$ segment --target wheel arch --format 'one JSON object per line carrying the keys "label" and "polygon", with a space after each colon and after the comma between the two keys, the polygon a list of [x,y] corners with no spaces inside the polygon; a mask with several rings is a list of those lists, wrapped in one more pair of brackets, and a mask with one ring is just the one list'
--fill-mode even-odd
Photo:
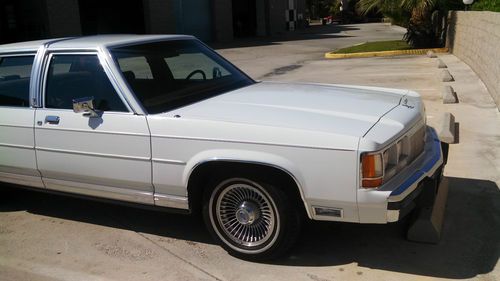
{"label": "wheel arch", "polygon": [[[200,158],[196,161],[188,162],[184,178],[184,182],[186,183],[190,210],[195,212],[200,208],[204,188],[206,184],[206,179],[215,176],[222,171],[240,171],[242,170],[256,172],[263,172],[275,175],[281,180],[285,180],[294,185],[294,190],[284,190],[287,192],[295,192],[296,199],[300,201],[308,217],[312,218],[311,214],[306,202],[303,187],[303,181],[300,174],[296,170],[289,160],[283,158],[278,156],[271,156],[264,153],[251,154],[257,157],[249,157],[245,159],[232,156],[213,156],[205,158]],[[249,152],[240,152],[242,156]],[[268,161],[257,160],[259,159],[267,159]],[[288,165],[288,168],[283,167]]]}

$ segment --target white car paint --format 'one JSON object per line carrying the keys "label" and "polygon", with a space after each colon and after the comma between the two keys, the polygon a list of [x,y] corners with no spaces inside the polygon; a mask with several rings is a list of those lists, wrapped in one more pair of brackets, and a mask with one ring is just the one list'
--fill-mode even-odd
{"label": "white car paint", "polygon": [[[101,118],[88,118],[69,110],[37,109],[35,120],[43,124],[35,126],[35,134],[38,169],[43,177],[46,188],[55,190],[79,193],[129,201],[152,204],[153,187],[151,177],[151,160],[150,137],[146,117],[125,113],[104,112]],[[56,116],[60,117],[60,123],[53,125],[45,121],[47,116]]]}
{"label": "white car paint", "polygon": [[[369,90],[346,88],[340,86],[274,82],[262,82],[212,98],[206,101],[179,109],[172,112],[185,118],[249,124],[260,126],[267,126],[328,133],[344,136],[361,137],[386,113],[398,105],[403,95],[381,92],[374,89]],[[325,147],[342,148],[335,144],[330,144]]]}
{"label": "white car paint", "polygon": [[41,178],[36,166],[36,157],[34,147],[34,119],[35,109],[27,108],[20,109],[16,108],[0,107],[0,180],[3,181],[18,184],[22,184],[35,187],[44,187]]}
{"label": "white car paint", "polygon": [[[32,78],[31,96],[33,103],[31,108],[24,110],[0,107],[0,147],[2,154],[0,161],[0,181],[12,182],[56,190],[160,206],[189,209],[187,187],[191,173],[197,166],[208,161],[231,161],[257,163],[279,168],[293,177],[297,184],[308,215],[311,219],[371,223],[385,223],[390,221],[387,206],[392,192],[433,156],[432,140],[429,139],[426,153],[387,184],[376,190],[360,190],[359,160],[362,152],[379,150],[426,124],[422,102],[417,94],[404,90],[339,85],[278,83],[262,82],[162,114],[146,115],[144,110],[124,81],[109,52],[109,47],[156,40],[192,39],[190,36],[145,36],[117,35],[65,39],[0,46],[0,55],[8,55],[19,51],[37,53]],[[101,124],[93,124],[89,118],[68,110],[50,110],[43,108],[43,79],[46,68],[46,59],[52,52],[97,52],[106,73],[117,91],[130,109],[129,113],[103,113]],[[315,215],[314,206],[338,209],[342,212],[340,217]],[[56,126],[43,122],[47,116],[60,116],[60,123]],[[442,157],[432,165],[434,169],[442,164]],[[428,138],[432,138],[432,130],[428,129]],[[23,180],[19,176],[30,176]]]}

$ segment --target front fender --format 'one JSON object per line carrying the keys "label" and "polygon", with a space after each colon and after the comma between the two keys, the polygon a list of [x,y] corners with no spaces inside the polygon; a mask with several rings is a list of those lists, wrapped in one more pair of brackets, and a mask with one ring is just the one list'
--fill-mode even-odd
{"label": "front fender", "polygon": [[187,161],[183,175],[183,182],[186,187],[193,172],[201,165],[208,162],[220,161],[229,162],[248,163],[272,167],[283,171],[293,178],[299,190],[300,195],[310,218],[309,209],[307,206],[303,190],[304,180],[299,170],[292,161],[281,156],[269,153],[247,150],[221,149],[214,149],[201,152],[195,155]]}
{"label": "front fender", "polygon": [[304,181],[298,168],[289,160],[281,156],[268,153],[246,150],[217,149],[213,150],[209,150],[201,152],[195,155],[187,161],[183,175],[183,183],[187,186],[190,177],[193,171],[200,165],[207,162],[218,161],[236,162],[258,164],[274,167],[282,170],[295,179],[299,187],[303,185]]}

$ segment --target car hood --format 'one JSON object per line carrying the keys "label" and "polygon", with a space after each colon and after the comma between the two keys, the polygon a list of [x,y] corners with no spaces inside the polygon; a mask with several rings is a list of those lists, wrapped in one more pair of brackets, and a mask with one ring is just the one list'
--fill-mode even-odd
{"label": "car hood", "polygon": [[175,114],[190,119],[198,119],[238,123],[325,132],[358,137],[363,136],[381,117],[399,104],[402,98],[407,91],[381,88],[338,85],[267,82],[261,82],[172,111],[168,115]]}

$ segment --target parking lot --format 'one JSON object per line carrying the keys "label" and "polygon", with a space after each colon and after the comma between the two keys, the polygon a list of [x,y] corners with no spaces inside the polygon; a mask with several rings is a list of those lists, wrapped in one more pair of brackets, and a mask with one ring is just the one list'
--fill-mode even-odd
{"label": "parking lot", "polygon": [[443,105],[441,100],[442,82],[436,60],[423,56],[330,60],[323,59],[324,52],[336,48],[371,40],[399,39],[403,31],[380,23],[367,25],[331,26],[273,40],[246,40],[228,45],[215,45],[216,50],[257,80],[271,80],[354,84],[412,89],[421,93],[425,101],[429,124],[438,127],[442,112],[454,113],[459,129],[458,143],[450,146],[450,157],[444,174],[449,178],[450,188],[442,239],[438,246],[409,242],[404,239],[405,222],[386,225],[368,225],[310,222],[305,226],[300,240],[290,257],[268,263],[255,263],[239,260],[230,256],[212,241],[200,218],[149,211],[9,188],[0,190],[0,280],[311,280],[315,281],[338,280],[394,280],[461,279],[500,280],[500,269],[497,264],[500,248],[500,114],[484,86],[471,69],[452,54],[439,55],[455,78],[453,86],[459,97],[459,103]]}

